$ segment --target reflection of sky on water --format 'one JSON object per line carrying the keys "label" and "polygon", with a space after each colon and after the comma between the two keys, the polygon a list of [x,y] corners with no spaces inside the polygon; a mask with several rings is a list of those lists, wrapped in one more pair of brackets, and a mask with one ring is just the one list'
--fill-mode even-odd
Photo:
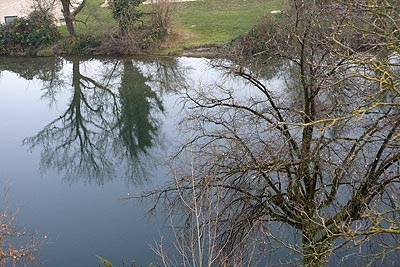
{"label": "reflection of sky on water", "polygon": [[[0,187],[8,187],[10,207],[18,210],[18,220],[27,226],[28,230],[33,229],[40,236],[48,236],[42,250],[43,266],[97,266],[97,255],[109,260],[118,266],[133,260],[145,266],[157,258],[147,245],[158,242],[165,226],[162,217],[147,217],[146,212],[150,206],[146,201],[137,203],[129,202],[125,204],[120,199],[129,193],[138,194],[161,184],[168,178],[168,170],[163,164],[164,160],[176,150],[176,146],[188,137],[177,130],[181,116],[182,100],[181,95],[186,89],[190,92],[200,86],[211,87],[216,83],[228,88],[241,88],[234,93],[243,97],[250,94],[250,88],[246,83],[225,77],[222,71],[211,70],[206,59],[179,58],[171,62],[134,61],[132,66],[140,77],[132,82],[142,79],[145,83],[144,90],[151,90],[160,99],[164,111],[153,114],[154,118],[160,122],[154,144],[146,148],[147,156],[142,159],[150,177],[148,183],[139,184],[127,183],[125,179],[120,179],[124,174],[124,165],[115,165],[117,173],[109,182],[97,184],[79,182],[79,176],[74,183],[64,179],[66,169],[59,172],[53,168],[39,168],[41,160],[41,146],[35,146],[28,152],[28,147],[21,144],[23,139],[36,135],[46,125],[63,114],[71,102],[72,89],[73,63],[69,61],[63,61],[60,77],[64,82],[50,97],[42,90],[43,84],[39,79],[26,80],[9,71],[0,72]],[[122,61],[114,60],[105,61],[92,60],[80,62],[80,73],[112,88],[117,95],[121,76],[124,70]],[[178,74],[187,79],[183,83],[181,79],[166,81],[160,73]],[[283,88],[283,79],[274,78],[267,83],[272,88]],[[269,263],[288,252],[281,251],[265,257]],[[333,265],[340,264],[340,259],[332,258]],[[283,234],[288,234],[285,228],[277,228]],[[286,239],[292,240],[294,235],[292,232]],[[117,72],[110,76],[110,71],[116,68]],[[160,65],[167,68],[159,69]]]}
{"label": "reflection of sky on water", "polygon": [[[0,81],[0,138],[0,176],[1,186],[9,189],[9,201],[11,208],[18,210],[18,220],[30,229],[37,231],[39,236],[47,236],[46,243],[42,249],[43,266],[97,266],[97,260],[96,255],[100,255],[119,264],[123,259],[127,264],[132,258],[143,264],[153,261],[155,257],[148,247],[148,243],[152,243],[159,239],[162,227],[156,218],[148,219],[144,216],[149,206],[145,203],[137,204],[129,203],[124,205],[120,198],[126,196],[127,192],[136,193],[152,186],[144,185],[138,188],[130,187],[123,181],[116,180],[102,187],[87,185],[79,183],[74,184],[64,183],[62,177],[62,173],[58,173],[54,170],[46,170],[40,174],[39,167],[41,152],[38,147],[27,153],[27,147],[22,147],[22,140],[28,136],[35,135],[45,125],[61,114],[65,109],[69,101],[70,94],[67,89],[59,94],[56,102],[49,108],[49,104],[46,99],[42,99],[41,82],[36,80],[27,81],[19,78],[13,73],[3,72]],[[160,165],[153,182],[158,183],[166,177],[166,169]],[[72,66],[67,64],[63,67],[67,70]]]}
{"label": "reflection of sky on water", "polygon": [[[45,243],[42,249],[43,266],[97,266],[97,255],[110,260],[118,266],[123,261],[127,264],[131,260],[136,260],[138,264],[146,265],[157,258],[150,249],[148,245],[159,241],[165,223],[163,219],[145,216],[150,205],[146,201],[138,203],[129,202],[125,204],[121,199],[129,193],[136,194],[162,184],[168,176],[168,169],[161,163],[176,150],[176,145],[182,142],[185,137],[178,130],[178,123],[182,115],[182,103],[180,94],[186,87],[190,90],[202,84],[223,80],[216,71],[210,71],[205,59],[180,58],[174,61],[174,68],[169,68],[169,62],[160,63],[141,61],[133,62],[133,66],[143,75],[143,80],[160,99],[164,109],[164,113],[158,112],[153,116],[160,121],[157,141],[147,151],[151,159],[158,160],[156,164],[150,165],[151,180],[141,185],[128,183],[123,179],[115,179],[100,186],[77,181],[73,183],[64,179],[65,170],[44,167],[40,170],[42,151],[40,144],[28,150],[29,146],[23,146],[22,141],[26,138],[34,136],[52,121],[60,117],[68,108],[71,103],[72,92],[73,62],[65,60],[57,63],[62,70],[58,77],[59,81],[51,81],[60,86],[53,90],[43,89],[46,83],[36,78],[40,72],[40,66],[34,66],[34,60],[24,66],[23,61],[12,62],[12,71],[17,72],[21,69],[29,80],[24,80],[21,76],[9,71],[2,71],[0,77],[0,186],[8,188],[10,207],[18,210],[18,220],[42,237],[46,236]],[[116,60],[103,61],[97,60],[81,61],[79,68],[80,73],[100,83],[106,83],[118,93],[121,72],[123,72],[123,63]],[[165,66],[159,73],[177,74],[182,75],[179,79],[166,81],[155,75],[155,66]],[[107,77],[116,64],[119,72]],[[120,177],[124,171],[121,166],[115,166]],[[177,91],[169,87],[180,87]],[[187,80],[181,83],[184,76]],[[41,75],[48,72],[47,68]]]}

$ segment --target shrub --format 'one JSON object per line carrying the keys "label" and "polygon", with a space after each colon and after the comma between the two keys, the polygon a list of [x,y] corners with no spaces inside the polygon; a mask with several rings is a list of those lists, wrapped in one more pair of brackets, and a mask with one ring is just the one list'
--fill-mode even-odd
{"label": "shrub", "polygon": [[75,36],[70,36],[64,39],[62,42],[59,53],[64,54],[93,54],[93,50],[101,44],[101,40],[98,37],[90,35],[79,35]]}
{"label": "shrub", "polygon": [[263,17],[258,24],[253,27],[248,33],[239,37],[233,41],[232,58],[244,57],[248,58],[268,50],[267,44],[271,36],[276,36],[275,30],[277,29],[276,24],[280,18],[267,17]]}
{"label": "shrub", "polygon": [[44,12],[37,11],[33,11],[27,18],[19,18],[7,25],[0,25],[0,54],[29,53],[34,53],[42,47],[53,43],[58,40],[60,36],[53,21],[52,17]]}
{"label": "shrub", "polygon": [[162,36],[158,36],[158,40],[164,37],[168,32],[171,25],[172,16],[174,11],[174,10],[173,6],[169,0],[151,0],[151,11],[152,19],[151,17],[152,27],[154,29],[158,29],[158,31],[163,33],[163,35]]}
{"label": "shrub", "polygon": [[143,12],[139,9],[139,5],[145,0],[110,0],[110,6],[114,19],[117,21],[119,29],[121,35],[124,35],[132,31],[134,27],[136,22],[140,21],[141,17],[143,16]]}
{"label": "shrub", "polygon": [[168,34],[167,30],[160,28],[152,28],[152,25],[149,24],[148,26],[144,25],[136,28],[135,31],[131,31],[127,32],[123,35],[119,34],[114,35],[110,35],[103,39],[100,46],[96,48],[96,53],[99,54],[127,55],[144,54],[152,50],[157,48],[163,38]]}

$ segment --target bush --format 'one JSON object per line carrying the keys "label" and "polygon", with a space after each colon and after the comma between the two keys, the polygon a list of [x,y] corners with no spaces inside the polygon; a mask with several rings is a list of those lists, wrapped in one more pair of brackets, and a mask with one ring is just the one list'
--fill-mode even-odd
{"label": "bush", "polygon": [[139,5],[145,0],[111,0],[110,5],[111,11],[115,20],[117,21],[119,29],[121,35],[125,35],[133,30],[136,22],[140,21],[141,17],[143,16],[143,12],[139,9]]}
{"label": "bush", "polygon": [[284,18],[263,17],[258,24],[253,27],[248,33],[239,37],[233,41],[232,55],[230,56],[233,58],[249,58],[253,56],[261,53],[268,52],[267,42],[273,37],[270,36],[277,36],[276,32],[276,23]]}
{"label": "bush", "polygon": [[100,38],[99,37],[88,35],[79,35],[75,36],[71,36],[63,40],[58,53],[71,55],[72,54],[93,54],[93,50],[99,46],[100,46],[101,42]]}
{"label": "bush", "polygon": [[151,12],[152,16],[151,20],[153,29],[157,29],[164,34],[162,36],[158,36],[158,40],[164,37],[168,32],[171,25],[172,16],[174,11],[174,10],[173,6],[169,0],[151,0]]}
{"label": "bush", "polygon": [[30,53],[34,53],[42,47],[53,43],[58,40],[59,40],[60,36],[53,21],[52,17],[44,12],[37,11],[33,11],[27,18],[19,18],[7,25],[0,25],[0,54]]}
{"label": "bush", "polygon": [[103,39],[100,46],[96,48],[95,53],[100,54],[125,55],[144,54],[149,52],[153,49],[157,49],[159,46],[161,40],[168,34],[167,30],[160,28],[152,28],[152,25],[148,24],[150,25],[146,26],[137,27],[134,31],[127,32],[123,35],[119,34],[111,35],[108,36]]}

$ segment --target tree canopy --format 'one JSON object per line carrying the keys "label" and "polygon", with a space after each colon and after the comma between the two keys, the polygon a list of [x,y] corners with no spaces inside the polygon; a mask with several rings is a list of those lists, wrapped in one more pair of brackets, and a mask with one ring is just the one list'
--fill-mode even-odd
{"label": "tree canopy", "polygon": [[[176,182],[158,193],[159,197],[165,195],[169,207],[183,209],[186,223],[177,248],[185,259],[196,258],[188,265],[213,266],[217,263],[222,266],[242,266],[253,252],[252,248],[268,245],[269,249],[280,247],[298,254],[298,264],[304,266],[326,266],[331,255],[340,251],[350,254],[353,246],[361,247],[372,239],[381,238],[381,245],[364,261],[369,261],[392,252],[398,257],[399,221],[400,149],[400,72],[400,30],[399,4],[395,1],[309,1],[291,0],[289,11],[283,16],[268,19],[258,30],[257,41],[261,43],[261,49],[252,53],[253,57],[262,61],[261,67],[266,72],[273,65],[275,73],[280,73],[283,81],[278,88],[271,87],[257,72],[239,63],[216,62],[214,66],[246,81],[252,91],[236,90],[222,86],[187,91],[187,103],[192,109],[185,123],[192,134],[181,150],[180,157],[185,164],[176,167]],[[287,241],[277,230],[281,224],[292,231],[296,238]]]}

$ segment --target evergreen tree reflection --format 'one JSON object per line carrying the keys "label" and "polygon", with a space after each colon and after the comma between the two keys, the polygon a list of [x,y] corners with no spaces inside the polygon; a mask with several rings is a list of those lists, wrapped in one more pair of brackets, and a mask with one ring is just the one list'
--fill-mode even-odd
{"label": "evergreen tree reflection", "polygon": [[[71,183],[79,181],[90,183],[104,184],[118,177],[123,177],[130,183],[137,183],[147,179],[146,169],[151,161],[148,151],[157,143],[160,124],[159,120],[164,110],[161,100],[155,91],[147,84],[148,80],[143,75],[130,61],[105,63],[106,67],[102,70],[96,70],[96,74],[86,74],[86,63],[78,60],[72,60],[72,96],[64,113],[48,124],[36,135],[25,139],[24,143],[33,149],[38,146],[42,147],[41,165],[43,169],[55,168],[60,172],[65,174],[65,179]],[[98,74],[106,69],[110,71],[102,76]],[[107,68],[110,64],[114,64],[111,68]],[[94,67],[88,65],[89,69]],[[127,170],[123,174],[122,170]]]}
{"label": "evergreen tree reflection", "polygon": [[132,62],[124,60],[123,63],[123,71],[121,79],[121,83],[119,89],[119,96],[121,108],[120,117],[119,115],[117,127],[119,130],[119,136],[130,157],[137,158],[140,152],[146,153],[148,149],[153,146],[159,129],[159,123],[151,110],[164,112],[161,100],[159,99],[157,95],[146,82],[149,81],[133,66]]}

